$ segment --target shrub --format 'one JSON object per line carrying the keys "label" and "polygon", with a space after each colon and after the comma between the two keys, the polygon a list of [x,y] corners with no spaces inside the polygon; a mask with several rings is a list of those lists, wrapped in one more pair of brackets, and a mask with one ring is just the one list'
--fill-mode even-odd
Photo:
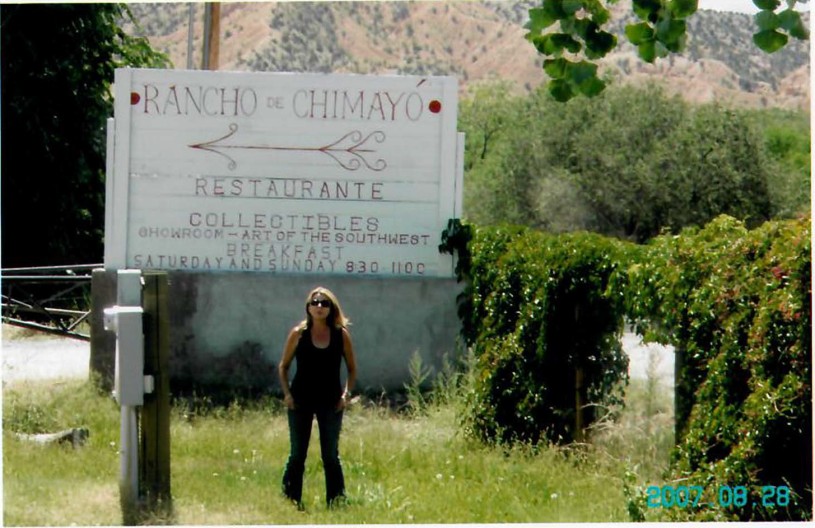
{"label": "shrub", "polygon": [[[610,275],[616,270],[617,255],[625,244],[601,236],[584,233],[554,236],[522,228],[511,227],[476,229],[467,250],[468,268],[458,270],[469,284],[459,311],[465,326],[463,332],[476,357],[476,387],[469,396],[464,426],[473,435],[487,442],[509,443],[520,441],[535,444],[540,441],[561,442],[580,439],[584,428],[594,420],[592,404],[607,404],[621,401],[623,383],[627,381],[627,358],[622,352],[619,340],[622,323],[622,305],[617,296],[607,293]],[[582,410],[582,427],[578,427],[577,406]]]}
{"label": "shrub", "polygon": [[[715,495],[718,486],[746,486],[750,494],[746,506],[698,512],[702,519],[771,520],[810,520],[812,503],[811,326],[811,264],[809,219],[767,223],[751,232],[734,219],[722,215],[703,229],[690,229],[677,236],[661,236],[651,242],[629,270],[629,312],[652,338],[674,344],[678,355],[677,422],[678,443],[672,471],[688,485],[699,485]],[[768,508],[762,505],[762,486],[784,486],[793,491],[787,507]]]}
{"label": "shrub", "polygon": [[[469,282],[459,305],[465,339],[475,355],[474,387],[468,394],[464,423],[466,431],[483,441],[501,443],[580,440],[576,419],[577,402],[603,405],[620,401],[622,384],[627,381],[627,360],[618,341],[624,315],[647,339],[675,345],[677,360],[676,409],[677,443],[671,467],[671,481],[704,488],[706,508],[668,510],[669,517],[705,520],[810,520],[812,515],[811,258],[810,219],[768,222],[753,231],[731,217],[720,216],[703,228],[688,228],[679,235],[660,235],[643,247],[592,234],[550,235],[518,227],[474,228],[451,222],[440,249],[459,252],[458,275]],[[726,486],[744,489],[743,503],[722,504],[716,495]],[[766,493],[785,485],[790,497],[765,503]],[[582,426],[588,426],[595,418],[589,405]]]}

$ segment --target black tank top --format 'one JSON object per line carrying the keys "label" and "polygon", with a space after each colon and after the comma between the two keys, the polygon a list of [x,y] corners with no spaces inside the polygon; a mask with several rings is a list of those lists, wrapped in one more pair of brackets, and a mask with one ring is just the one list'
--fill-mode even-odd
{"label": "black tank top", "polygon": [[340,370],[343,353],[343,338],[341,329],[331,329],[329,345],[325,348],[317,348],[312,342],[310,328],[302,331],[298,344],[295,350],[296,371],[292,384],[291,391],[296,405],[309,407],[337,405],[342,393],[342,389],[340,377]]}

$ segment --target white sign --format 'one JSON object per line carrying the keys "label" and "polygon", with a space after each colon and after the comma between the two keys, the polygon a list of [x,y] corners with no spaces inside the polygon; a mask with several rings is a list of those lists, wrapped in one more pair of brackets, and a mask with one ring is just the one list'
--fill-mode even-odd
{"label": "white sign", "polygon": [[458,82],[453,77],[381,76],[120,69],[116,71],[115,136],[110,147],[105,263],[108,269],[130,268],[205,271],[244,271],[378,275],[454,276],[452,256],[438,254],[440,235],[450,218],[460,217],[463,140],[456,132]]}

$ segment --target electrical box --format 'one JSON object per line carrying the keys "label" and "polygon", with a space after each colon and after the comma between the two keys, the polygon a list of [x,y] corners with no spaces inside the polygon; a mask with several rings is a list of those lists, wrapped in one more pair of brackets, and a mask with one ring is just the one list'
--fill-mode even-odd
{"label": "electrical box", "polygon": [[116,344],[114,390],[117,402],[122,406],[142,406],[144,402],[145,385],[144,370],[144,341],[142,295],[142,285],[141,272],[137,270],[120,270],[118,274],[117,305],[104,310],[104,325],[105,329],[116,333]]}
{"label": "electrical box", "polygon": [[117,401],[121,406],[142,406],[144,401],[144,356],[143,307],[115,306],[104,310],[105,329],[117,332],[116,347],[114,388]]}

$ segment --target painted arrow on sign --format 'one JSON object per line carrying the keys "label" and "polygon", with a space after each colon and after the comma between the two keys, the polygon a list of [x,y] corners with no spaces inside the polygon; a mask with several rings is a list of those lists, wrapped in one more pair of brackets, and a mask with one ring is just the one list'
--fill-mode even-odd
{"label": "painted arrow on sign", "polygon": [[227,140],[236,134],[239,128],[236,123],[231,123],[227,134],[214,140],[188,145],[191,148],[213,152],[227,159],[229,169],[234,170],[237,166],[235,159],[222,151],[235,149],[252,150],[287,151],[314,152],[320,153],[330,156],[343,168],[350,171],[356,171],[363,166],[374,171],[383,171],[387,166],[387,162],[381,158],[370,160],[367,156],[377,151],[365,146],[370,142],[383,143],[387,137],[383,131],[373,131],[366,136],[359,130],[350,131],[335,141],[326,145],[314,147],[279,146],[226,144]]}

